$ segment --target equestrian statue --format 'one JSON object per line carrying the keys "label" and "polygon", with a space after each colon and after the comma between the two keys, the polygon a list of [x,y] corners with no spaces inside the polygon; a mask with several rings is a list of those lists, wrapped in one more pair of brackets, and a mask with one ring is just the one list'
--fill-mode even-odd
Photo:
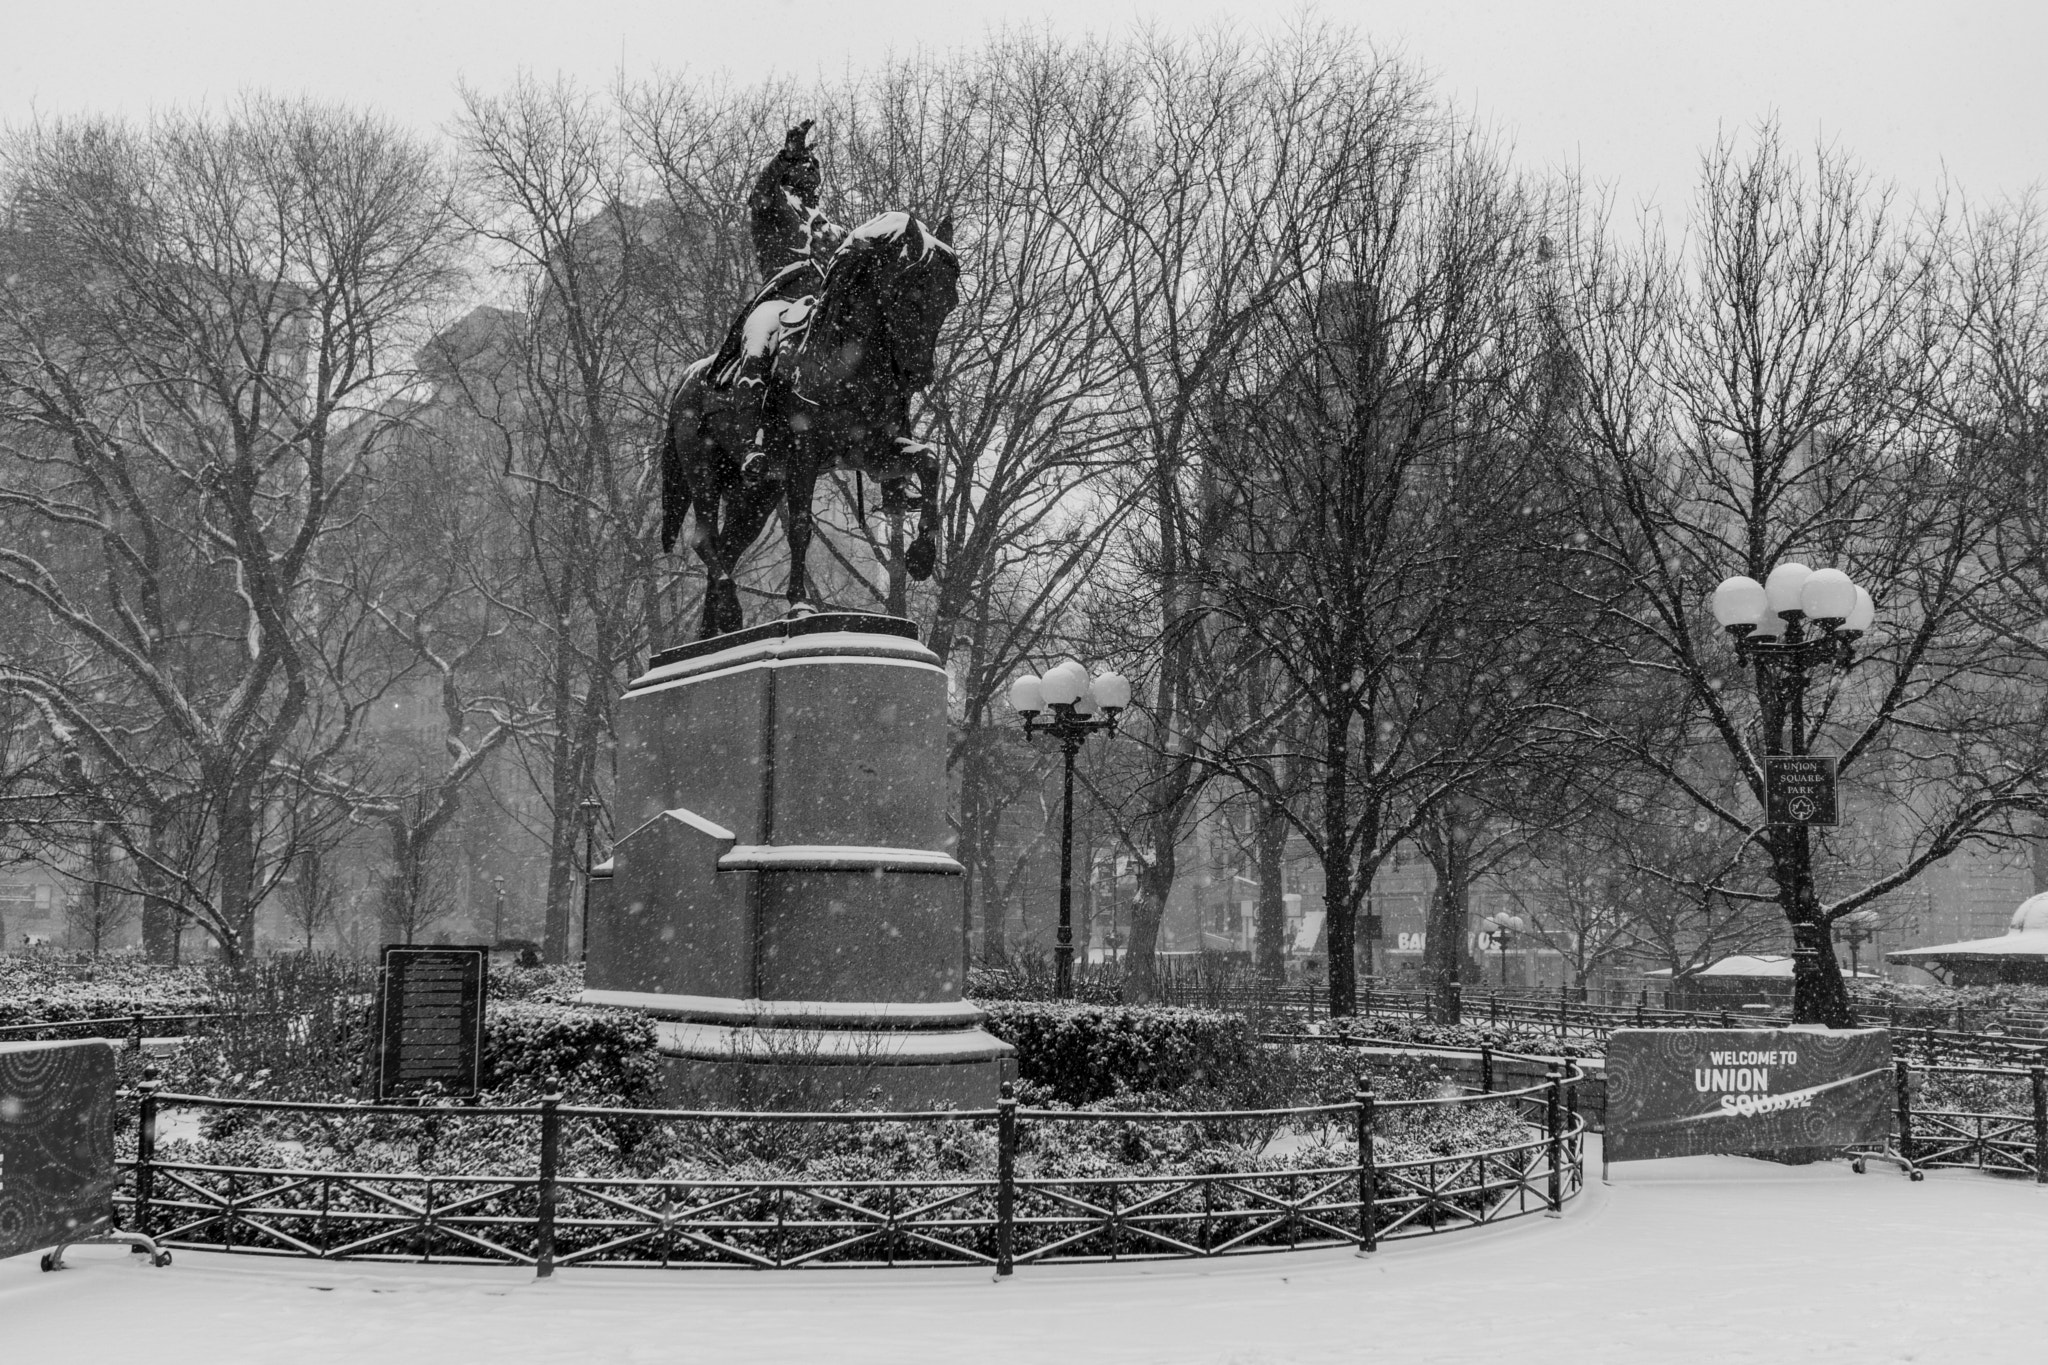
{"label": "equestrian statue", "polygon": [[[780,504],[790,560],[787,596],[793,610],[809,604],[805,562],[812,531],[816,479],[827,469],[847,470],[879,481],[882,511],[900,519],[915,504],[920,519],[904,560],[910,578],[926,580],[935,567],[939,462],[932,448],[911,435],[909,401],[932,380],[938,330],[957,302],[958,263],[950,218],[932,229],[907,212],[884,213],[849,231],[819,211],[820,172],[806,121],[788,132],[784,145],[756,180],[747,206],[762,285],[731,326],[719,351],[688,366],[668,399],[660,445],[664,551],[672,550],[687,517],[696,520],[691,542],[709,575],[699,639],[739,629],[744,625],[732,571]],[[919,485],[914,504],[907,485],[913,476]]]}

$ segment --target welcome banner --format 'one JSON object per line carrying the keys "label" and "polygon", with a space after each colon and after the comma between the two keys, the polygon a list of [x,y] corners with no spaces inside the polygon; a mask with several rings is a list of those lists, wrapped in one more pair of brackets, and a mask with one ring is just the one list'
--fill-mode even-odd
{"label": "welcome banner", "polygon": [[1613,1161],[1882,1143],[1888,1131],[1892,1086],[1890,1035],[1885,1029],[1829,1030],[1619,1029],[1611,1035],[1607,1047],[1605,1160]]}
{"label": "welcome banner", "polygon": [[50,1247],[111,1214],[115,1174],[114,1123],[115,1061],[113,1045],[103,1040],[0,1044],[0,1258]]}

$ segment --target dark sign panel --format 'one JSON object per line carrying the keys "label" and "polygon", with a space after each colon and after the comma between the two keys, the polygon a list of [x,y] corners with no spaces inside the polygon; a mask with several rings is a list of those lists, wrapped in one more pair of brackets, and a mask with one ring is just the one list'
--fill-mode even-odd
{"label": "dark sign panel", "polygon": [[0,1044],[0,1258],[51,1247],[110,1217],[115,1179],[114,1122],[115,1058],[113,1045],[104,1039]]}
{"label": "dark sign panel", "polygon": [[1740,1030],[1618,1029],[1609,1038],[1606,1060],[1607,1112],[1606,1159],[1612,1161],[1881,1143],[1888,1132],[1893,1085],[1889,1033],[1882,1029],[1832,1031],[1799,1029]]}
{"label": "dark sign panel", "polygon": [[1836,759],[1832,756],[1773,756],[1765,759],[1769,823],[1832,826],[1838,823],[1836,791]]}
{"label": "dark sign panel", "polygon": [[417,947],[392,945],[384,949],[379,998],[377,1098],[426,1093],[474,1096],[479,1089],[488,950],[481,947]]}
{"label": "dark sign panel", "polygon": [[1379,941],[1384,939],[1384,920],[1382,916],[1376,913],[1367,913],[1362,917],[1363,921],[1362,929],[1363,937],[1368,941]]}

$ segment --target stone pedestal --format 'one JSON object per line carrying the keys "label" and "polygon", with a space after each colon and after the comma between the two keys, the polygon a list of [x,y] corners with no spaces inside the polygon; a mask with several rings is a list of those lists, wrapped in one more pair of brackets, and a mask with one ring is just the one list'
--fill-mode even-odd
{"label": "stone pedestal", "polygon": [[851,614],[823,614],[783,621],[664,652],[629,687],[620,707],[620,771],[611,877],[594,882],[587,937],[586,1003],[643,1010],[656,1018],[674,1099],[790,1108],[877,1092],[890,1107],[993,1104],[1007,1046],[979,1029],[980,1013],[961,999],[966,977],[959,865],[946,850],[945,675],[906,620]]}

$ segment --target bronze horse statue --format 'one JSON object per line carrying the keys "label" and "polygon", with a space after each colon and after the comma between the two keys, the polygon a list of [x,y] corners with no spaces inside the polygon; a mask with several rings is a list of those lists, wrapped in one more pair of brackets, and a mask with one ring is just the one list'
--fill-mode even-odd
{"label": "bronze horse statue", "polygon": [[[935,568],[939,463],[935,452],[910,434],[909,400],[932,380],[938,331],[957,302],[958,258],[951,244],[950,219],[931,230],[909,213],[885,213],[854,230],[832,256],[816,299],[798,299],[782,307],[767,379],[757,407],[729,381],[736,337],[718,354],[695,362],[685,371],[667,403],[660,447],[664,551],[672,550],[687,517],[695,516],[692,544],[709,574],[699,639],[739,629],[744,624],[732,571],[780,503],[790,558],[787,598],[794,608],[810,598],[805,563],[812,532],[816,480],[826,469],[848,469],[880,481],[883,510],[901,516],[910,505],[907,480],[917,477],[919,521],[904,562],[911,578],[926,580]],[[772,280],[741,317],[749,317],[774,288]]]}

